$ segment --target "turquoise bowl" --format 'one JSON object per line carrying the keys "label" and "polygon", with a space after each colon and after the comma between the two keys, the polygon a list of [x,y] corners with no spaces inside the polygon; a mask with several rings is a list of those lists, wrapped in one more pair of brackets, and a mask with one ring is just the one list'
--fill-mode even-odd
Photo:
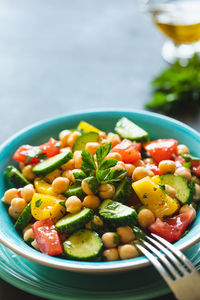
{"label": "turquoise bowl", "polygon": [[[15,150],[22,144],[28,144],[37,145],[45,142],[51,137],[57,138],[59,132],[64,129],[69,128],[75,128],[80,121],[84,120],[90,123],[104,131],[113,131],[117,120],[123,116],[128,118],[149,132],[151,139],[164,138],[172,138],[176,139],[182,144],[188,145],[194,155],[199,155],[200,151],[200,135],[198,132],[186,125],[173,119],[158,114],[142,111],[120,110],[100,110],[96,111],[91,111],[79,112],[43,121],[24,129],[6,141],[0,148],[0,187],[1,185],[0,196],[2,197],[5,191],[9,186],[4,177],[4,171],[7,165],[14,163],[12,156]],[[13,223],[7,212],[7,206],[1,202],[0,205],[0,242],[13,251],[27,259],[49,267],[77,272],[94,273],[101,273],[116,272],[140,268],[149,265],[148,260],[143,256],[137,258],[126,260],[111,262],[82,262],[62,259],[55,257],[50,257],[39,252],[27,245],[13,227]],[[197,217],[189,233],[178,241],[175,246],[184,251],[200,241],[200,233],[199,229],[200,223],[200,212],[198,212]]]}

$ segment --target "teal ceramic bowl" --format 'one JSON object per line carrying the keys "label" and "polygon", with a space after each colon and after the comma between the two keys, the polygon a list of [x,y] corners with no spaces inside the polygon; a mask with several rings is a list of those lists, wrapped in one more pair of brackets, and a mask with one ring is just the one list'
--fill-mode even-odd
{"label": "teal ceramic bowl", "polygon": [[[113,131],[117,120],[123,116],[127,117],[149,132],[151,139],[164,138],[172,138],[176,139],[182,144],[188,145],[194,155],[199,155],[200,151],[200,134],[196,131],[184,124],[173,119],[157,114],[143,111],[117,110],[113,110],[99,111],[93,111],[79,112],[44,121],[24,129],[5,142],[0,148],[0,187],[0,198],[9,186],[4,177],[4,171],[7,165],[13,163],[12,156],[15,150],[22,144],[28,144],[37,145],[43,143],[52,136],[56,138],[61,130],[68,128],[75,128],[80,121],[84,120],[90,123],[104,131]],[[70,270],[78,272],[93,273],[103,273],[130,270],[140,268],[148,265],[149,261],[143,256],[137,258],[126,260],[111,262],[82,262],[62,259],[55,257],[50,257],[35,250],[25,243],[20,235],[15,231],[12,221],[7,212],[7,207],[1,201],[0,206],[0,242],[13,251],[26,258],[40,264],[59,269]],[[183,251],[191,247],[200,240],[200,233],[199,229],[200,223],[200,210],[196,219],[189,233],[184,237],[174,244],[175,246]]]}

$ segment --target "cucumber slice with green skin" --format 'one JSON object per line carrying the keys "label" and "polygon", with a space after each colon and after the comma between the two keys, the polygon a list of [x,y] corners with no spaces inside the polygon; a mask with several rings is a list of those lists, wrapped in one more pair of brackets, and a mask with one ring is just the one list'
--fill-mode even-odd
{"label": "cucumber slice with green skin", "polygon": [[99,214],[105,222],[109,225],[114,226],[112,227],[124,226],[129,225],[130,226],[134,225],[137,220],[137,214],[135,210],[134,209],[120,203],[119,202],[108,199],[104,200],[100,206],[99,210]]}
{"label": "cucumber slice with green skin", "polygon": [[83,208],[80,212],[73,214],[68,214],[58,221],[55,226],[60,232],[67,233],[71,233],[82,228],[92,219],[94,214],[92,209],[87,208]]}
{"label": "cucumber slice with green skin", "polygon": [[96,215],[94,215],[93,219],[88,223],[86,224],[85,228],[91,230],[96,231],[94,232],[102,233],[106,231],[106,227],[100,217]]}
{"label": "cucumber slice with green skin", "polygon": [[90,190],[95,194],[97,191],[100,184],[99,183],[96,177],[92,176],[90,177],[88,177],[83,180],[83,181],[87,183]]}
{"label": "cucumber slice with green skin", "polygon": [[125,177],[119,185],[116,190],[115,196],[114,196],[113,200],[117,201],[124,204],[129,199],[133,192],[132,184],[130,179],[126,176]]}
{"label": "cucumber slice with green skin", "polygon": [[186,179],[178,175],[170,174],[165,174],[161,176],[160,175],[161,184],[167,184],[172,187],[176,190],[176,198],[183,204],[184,204],[191,201],[192,195],[192,191]]}
{"label": "cucumber slice with green skin", "polygon": [[93,231],[85,229],[82,229],[72,234],[63,244],[64,251],[67,258],[69,259],[87,261],[94,260],[96,259],[101,255],[103,247],[103,244],[101,239],[97,233]]}
{"label": "cucumber slice with green skin", "polygon": [[142,143],[149,141],[149,135],[145,130],[138,126],[136,124],[124,117],[118,121],[116,125],[115,130],[122,138],[124,138],[138,142],[144,142]]}
{"label": "cucumber slice with green skin", "polygon": [[71,196],[78,196],[76,197],[81,198],[86,194],[82,191],[84,190],[82,189],[80,181],[75,182],[77,183],[71,184],[70,184],[66,192],[63,193],[63,195],[67,197],[67,198]]}
{"label": "cucumber slice with green skin", "polygon": [[18,218],[14,225],[15,229],[20,232],[26,227],[32,218],[31,209],[31,203],[29,202],[27,206],[24,209]]}
{"label": "cucumber slice with green skin", "polygon": [[73,156],[71,152],[70,151],[66,153],[60,153],[41,162],[35,165],[32,170],[38,176],[44,176],[50,173],[61,166],[62,165],[68,162]]}
{"label": "cucumber slice with green skin", "polygon": [[72,151],[74,152],[78,150],[82,150],[85,149],[86,144],[89,142],[97,142],[99,135],[97,132],[86,132],[88,133],[84,133],[79,137],[77,138],[73,146],[73,147]]}
{"label": "cucumber slice with green skin", "polygon": [[5,172],[5,176],[14,184],[14,186],[18,188],[23,187],[31,183],[22,175],[22,174],[17,168],[11,165],[9,166],[8,166]]}

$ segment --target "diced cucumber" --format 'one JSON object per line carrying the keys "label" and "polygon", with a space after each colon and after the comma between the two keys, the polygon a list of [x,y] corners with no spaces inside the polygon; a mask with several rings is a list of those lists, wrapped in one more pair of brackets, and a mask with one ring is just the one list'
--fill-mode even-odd
{"label": "diced cucumber", "polygon": [[82,150],[85,149],[86,144],[89,142],[97,142],[99,134],[96,132],[86,132],[88,133],[84,133],[79,137],[77,138],[73,146],[73,147],[72,151],[74,152],[78,150]]}
{"label": "diced cucumber", "polygon": [[99,216],[95,215],[94,215],[93,219],[88,223],[86,224],[85,228],[88,229],[93,230],[99,233],[105,232],[105,227],[103,222]]}
{"label": "diced cucumber", "polygon": [[117,123],[115,129],[116,132],[123,138],[124,138],[139,142],[145,142],[149,141],[149,135],[145,130],[138,126],[136,124],[124,117],[122,117]]}
{"label": "diced cucumber", "polygon": [[68,162],[73,156],[71,152],[70,151],[66,153],[60,153],[41,162],[35,165],[32,170],[38,176],[44,176],[50,173],[61,166],[62,165]]}
{"label": "diced cucumber", "polygon": [[27,206],[24,209],[18,218],[14,225],[15,229],[20,232],[25,228],[32,218],[31,209],[31,202],[29,202]]}
{"label": "diced cucumber", "polygon": [[18,188],[23,187],[26,185],[30,184],[30,183],[22,174],[17,168],[11,165],[9,166],[8,166],[5,172],[5,176],[14,184],[14,186]]}
{"label": "diced cucumber", "polygon": [[105,222],[114,227],[123,226],[129,225],[130,226],[134,225],[137,220],[137,214],[135,210],[134,209],[120,203],[119,202],[108,199],[104,200],[100,206],[99,210],[99,214]]}
{"label": "diced cucumber", "polygon": [[87,208],[83,208],[80,212],[73,214],[68,214],[61,219],[56,223],[56,228],[61,232],[67,233],[71,233],[82,228],[92,219],[94,214],[92,209]]}
{"label": "diced cucumber", "polygon": [[166,184],[172,187],[176,190],[176,198],[183,204],[190,201],[192,197],[192,192],[187,180],[182,177],[178,175],[170,174],[165,174],[161,176],[160,175],[161,184]]}
{"label": "diced cucumber", "polygon": [[68,197],[73,196],[77,196],[78,198],[82,198],[84,195],[83,189],[82,189],[80,181],[77,181],[77,182],[73,184],[73,183],[70,184],[66,192],[63,193],[64,196]]}
{"label": "diced cucumber", "polygon": [[93,231],[85,229],[82,229],[72,234],[63,244],[65,254],[67,258],[77,260],[85,260],[83,261],[93,260],[97,259],[101,254],[103,246],[102,240],[101,239],[97,233]]}
{"label": "diced cucumber", "polygon": [[99,185],[99,183],[96,177],[92,176],[90,177],[88,177],[83,180],[83,181],[87,183],[90,190],[95,194],[97,192]]}
{"label": "diced cucumber", "polygon": [[133,192],[132,184],[130,179],[126,176],[125,177],[121,182],[117,188],[116,191],[115,195],[113,199],[114,200],[123,203],[127,203],[125,202],[129,199]]}

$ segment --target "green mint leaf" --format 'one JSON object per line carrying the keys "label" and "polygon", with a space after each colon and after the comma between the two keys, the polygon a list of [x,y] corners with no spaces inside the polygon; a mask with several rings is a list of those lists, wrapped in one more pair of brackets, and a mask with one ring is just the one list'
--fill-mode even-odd
{"label": "green mint leaf", "polygon": [[191,168],[192,165],[191,162],[185,162],[184,161],[183,166],[187,168]]}
{"label": "green mint leaf", "polygon": [[181,155],[187,162],[192,160],[193,161],[200,161],[200,158],[198,157],[196,157],[190,154],[181,154]]}
{"label": "green mint leaf", "polygon": [[47,154],[45,153],[40,153],[35,156],[40,160],[43,160],[47,158]]}
{"label": "green mint leaf", "polygon": [[42,150],[37,147],[32,147],[32,148],[26,151],[26,155],[27,155],[26,157],[25,164],[28,164],[33,158],[38,156],[42,151]]}
{"label": "green mint leaf", "polygon": [[111,149],[111,143],[107,144],[106,144],[102,146],[99,146],[96,151],[97,162],[99,169],[100,167],[102,162],[106,156],[107,156]]}
{"label": "green mint leaf", "polygon": [[114,244],[118,245],[120,242],[120,238],[119,234],[115,233],[113,234],[114,240]]}
{"label": "green mint leaf", "polygon": [[116,165],[118,161],[114,159],[110,159],[108,160],[104,160],[101,164],[99,168],[101,170],[108,169],[115,166]]}
{"label": "green mint leaf", "polygon": [[64,207],[65,207],[65,201],[63,200],[64,201],[60,201],[59,204]]}
{"label": "green mint leaf", "polygon": [[164,184],[159,184],[160,189],[166,194],[169,195],[169,192],[166,191],[165,186]]}
{"label": "green mint leaf", "polygon": [[37,201],[36,199],[35,205],[36,207],[40,207],[41,206],[43,201],[41,200],[43,199],[38,199]]}
{"label": "green mint leaf", "polygon": [[96,177],[100,184],[101,183],[103,182],[105,177],[110,173],[110,169],[106,169],[104,170],[97,170],[96,175]]}
{"label": "green mint leaf", "polygon": [[80,170],[80,172],[78,169],[77,171],[73,171],[73,175],[76,180],[77,181],[81,181],[85,178],[87,177],[85,173]]}

